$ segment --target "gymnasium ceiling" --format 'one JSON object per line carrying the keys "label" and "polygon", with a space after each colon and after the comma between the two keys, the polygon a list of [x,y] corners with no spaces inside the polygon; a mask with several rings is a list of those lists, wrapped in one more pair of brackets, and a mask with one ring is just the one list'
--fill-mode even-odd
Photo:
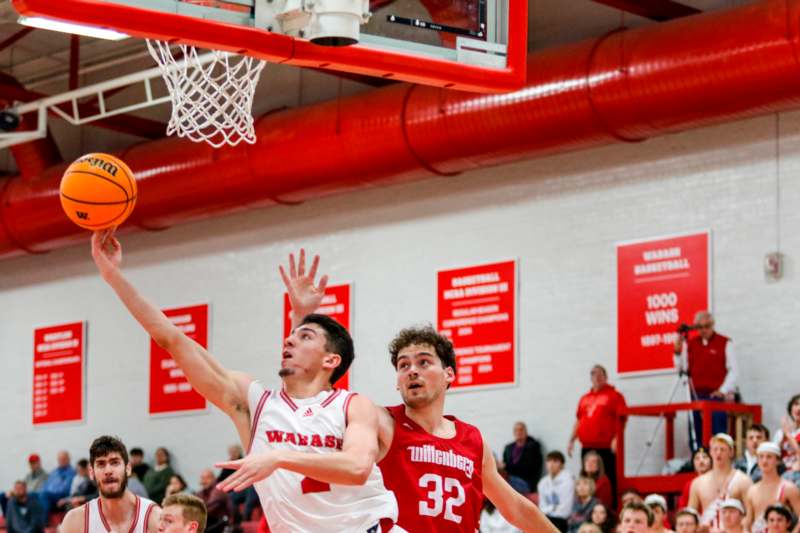
{"label": "gymnasium ceiling", "polygon": [[[536,50],[598,36],[621,25],[636,27],[695,12],[708,11],[748,3],[743,0],[683,0],[679,3],[668,0],[529,0],[529,50]],[[0,103],[65,92],[70,86],[71,39],[69,35],[41,30],[28,31],[17,23],[17,15],[9,0],[0,1]],[[333,74],[314,72],[299,72],[295,67],[267,67],[257,94],[256,114],[277,106],[300,105],[335,97],[339,94],[369,89],[373,81],[350,77],[338,82]],[[154,66],[143,42],[135,39],[111,41],[81,37],[78,44],[79,76],[72,81],[81,86]],[[124,124],[115,131],[85,125],[78,135],[75,128],[51,117],[51,129],[66,161],[86,151],[102,149],[115,150],[157,135],[159,124],[168,118],[167,105],[159,109],[151,109],[138,112],[139,117],[148,120],[154,128],[146,127],[139,129]],[[8,149],[0,150],[0,173],[15,173],[15,165]],[[269,84],[273,89],[280,86],[280,99]],[[143,136],[136,134],[147,130],[151,132]]]}

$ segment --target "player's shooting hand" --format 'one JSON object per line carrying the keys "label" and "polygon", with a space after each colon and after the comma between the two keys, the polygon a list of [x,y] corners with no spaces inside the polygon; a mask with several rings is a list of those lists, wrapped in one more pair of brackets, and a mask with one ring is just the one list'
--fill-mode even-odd
{"label": "player's shooting hand", "polygon": [[251,486],[255,483],[268,477],[277,469],[278,463],[278,451],[268,451],[251,455],[239,460],[217,463],[214,467],[232,469],[236,471],[217,485],[217,489],[227,492],[234,491],[239,492]]}
{"label": "player's shooting hand", "polygon": [[293,318],[299,319],[314,312],[320,306],[328,280],[327,275],[323,275],[319,281],[319,285],[315,285],[315,279],[319,263],[319,256],[314,256],[309,269],[306,272],[306,264],[305,250],[301,248],[297,264],[293,253],[289,257],[289,272],[288,276],[282,265],[278,267],[287,291],[292,309]]}
{"label": "player's shooting hand", "polygon": [[91,242],[92,246],[92,257],[100,272],[104,277],[112,271],[118,269],[122,260],[122,252],[121,245],[114,235],[115,228],[111,228],[94,232]]}

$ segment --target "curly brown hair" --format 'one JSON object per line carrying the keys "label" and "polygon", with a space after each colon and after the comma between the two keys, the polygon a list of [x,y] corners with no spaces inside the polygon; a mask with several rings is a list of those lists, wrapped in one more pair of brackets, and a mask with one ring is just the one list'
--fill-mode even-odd
{"label": "curly brown hair", "polygon": [[426,326],[405,328],[399,332],[389,345],[392,366],[396,369],[398,355],[401,350],[411,345],[418,344],[416,345],[426,344],[433,347],[444,368],[450,367],[456,373],[456,359],[452,343],[447,338],[440,334],[431,326]]}

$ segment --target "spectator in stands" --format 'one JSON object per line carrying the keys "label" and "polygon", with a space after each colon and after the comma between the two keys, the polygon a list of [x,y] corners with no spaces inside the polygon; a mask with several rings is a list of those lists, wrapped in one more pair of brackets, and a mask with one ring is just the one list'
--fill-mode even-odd
{"label": "spectator in stands", "polygon": [[594,507],[599,501],[594,497],[595,491],[595,483],[592,478],[584,476],[580,476],[575,483],[575,496],[572,511],[568,519],[568,529],[569,533],[576,533],[583,523],[590,520],[592,511]]}
{"label": "spectator in stands", "polygon": [[[239,460],[243,458],[243,451],[240,445],[236,444],[229,446],[227,450],[228,454],[228,461],[234,461]],[[217,478],[217,483],[224,481],[228,477],[236,471],[228,468],[222,468]]]}
{"label": "spectator in stands", "polygon": [[775,434],[775,442],[781,447],[784,466],[790,471],[796,469],[800,470],[800,394],[795,394],[789,401],[787,407],[787,416],[783,419],[781,428]]}
{"label": "spectator in stands", "polygon": [[216,478],[212,470],[208,469],[203,469],[200,474],[200,489],[196,494],[199,498],[203,500],[207,509],[207,525],[206,529],[208,533],[221,533],[225,527],[231,520],[231,503],[227,494],[216,488]]}
{"label": "spectator in stands", "polygon": [[695,478],[711,470],[712,464],[711,458],[706,448],[704,447],[699,447],[693,454],[692,458],[693,470],[694,476],[685,485],[682,493],[679,498],[678,505],[679,508],[684,508],[688,506],[691,484]]}
{"label": "spectator in stands", "polygon": [[694,509],[688,508],[683,508],[677,512],[675,520],[676,524],[676,533],[698,533],[699,529],[699,515]]}
{"label": "spectator in stands", "polygon": [[753,424],[746,431],[745,451],[743,456],[734,463],[734,467],[750,476],[754,483],[761,479],[761,472],[758,466],[757,451],[758,447],[761,443],[769,440],[769,430],[764,426],[760,424]]}
{"label": "spectator in stands", "polygon": [[563,454],[558,451],[553,451],[547,454],[545,463],[547,474],[538,482],[539,507],[553,524],[562,532],[567,532],[567,519],[572,511],[574,496],[574,482],[570,473],[564,469],[565,459]]}
{"label": "spectator in stands", "polygon": [[768,526],[768,533],[788,533],[794,525],[795,518],[789,510],[784,506],[780,504],[774,504],[766,509],[765,516]]}
{"label": "spectator in stands", "polygon": [[529,435],[525,423],[520,421],[515,423],[513,429],[514,441],[506,445],[503,453],[502,462],[508,475],[509,484],[520,493],[527,494],[536,491],[537,483],[542,475],[543,458],[540,443]]}
{"label": "spectator in stands", "polygon": [[618,529],[621,533],[648,533],[653,524],[654,520],[653,516],[649,508],[643,502],[633,501],[623,507],[620,516],[620,525]]}
{"label": "spectator in stands", "polygon": [[87,501],[96,497],[98,493],[97,488],[89,476],[87,459],[81,459],[76,464],[76,474],[73,479],[70,490],[69,496],[58,501],[56,506],[58,510],[68,510],[81,505]]}
{"label": "spectator in stands", "polygon": [[602,503],[597,503],[592,510],[590,521],[599,527],[602,533],[612,533],[616,528],[615,518],[609,507],[608,507]]}
{"label": "spectator in stands", "polygon": [[568,445],[568,455],[572,457],[575,441],[579,440],[582,447],[582,456],[590,451],[594,450],[602,457],[605,468],[612,485],[612,492],[616,493],[616,462],[615,457],[617,441],[617,422],[620,410],[625,407],[625,399],[614,387],[608,384],[607,372],[603,366],[595,364],[590,373],[592,388],[582,396],[578,404],[576,421]]}
{"label": "spectator in stands", "polygon": [[146,472],[145,476],[142,481],[151,499],[159,504],[165,496],[166,489],[172,477],[175,473],[170,465],[170,456],[168,451],[163,446],[156,449],[155,456],[156,464]]}
{"label": "spectator in stands", "polygon": [[485,499],[480,518],[480,533],[522,533],[512,525],[506,521],[504,517],[498,512],[490,500]]}
{"label": "spectator in stands", "polygon": [[635,489],[627,489],[621,494],[620,499],[620,504],[623,508],[627,505],[635,502],[639,503],[643,503],[643,499],[641,494]]}
{"label": "spectator in stands", "polygon": [[43,533],[46,523],[46,513],[37,498],[31,497],[27,492],[26,481],[19,480],[14,483],[13,494],[8,504],[6,524],[9,533]]}
{"label": "spectator in stands", "polygon": [[[733,343],[729,338],[715,332],[713,316],[707,310],[696,313],[694,325],[699,334],[688,340],[682,335],[678,336],[674,345],[675,365],[678,369],[688,371],[692,381],[697,400],[734,401],[736,392],[737,366]],[[712,434],[727,432],[727,416],[724,412],[712,413]],[[702,419],[699,411],[694,411],[694,425],[696,440],[692,447],[702,446]]]}
{"label": "spectator in stands", "polygon": [[647,505],[653,515],[653,524],[650,531],[652,533],[676,533],[669,528],[669,524],[666,517],[667,517],[668,508],[666,499],[661,494],[649,494],[644,500],[645,505]]}
{"label": "spectator in stands", "polygon": [[577,533],[603,533],[599,526],[590,522],[584,522],[579,528]]}
{"label": "spectator in stands", "polygon": [[712,526],[709,533],[744,533],[745,531],[743,524],[745,513],[744,507],[739,499],[730,498],[723,501],[721,505],[720,523],[717,527]]}
{"label": "spectator in stands", "polygon": [[47,472],[42,468],[40,456],[34,453],[28,456],[30,471],[25,477],[24,479],[26,486],[27,493],[38,493],[42,488],[48,476]]}
{"label": "spectator in stands", "polygon": [[735,498],[743,501],[747,491],[752,484],[752,480],[745,474],[733,468],[734,441],[728,434],[716,434],[710,441],[710,454],[712,458],[712,469],[708,472],[699,476],[693,480],[690,490],[689,506],[701,512],[701,526],[710,526],[718,517],[721,503],[726,498]]}
{"label": "spectator in stands", "polygon": [[68,452],[63,450],[57,453],[57,466],[48,476],[39,494],[41,502],[46,514],[55,508],[58,501],[69,496],[72,481],[75,476],[76,472],[70,463],[70,457]]}
{"label": "spectator in stands", "polygon": [[188,493],[187,484],[183,478],[178,474],[173,474],[170,478],[170,480],[165,491],[165,497],[175,494]]}
{"label": "spectator in stands", "polygon": [[775,503],[786,505],[793,510],[800,510],[800,489],[791,482],[780,477],[777,468],[781,461],[781,449],[773,442],[762,442],[757,451],[758,463],[763,476],[761,480],[748,489],[745,500],[747,512],[744,526],[746,530],[756,533],[766,533],[767,524],[763,517],[766,508]]}
{"label": "spectator in stands", "polygon": [[141,497],[149,498],[147,491],[143,484],[136,474],[132,470],[128,480],[128,489],[134,494]]}
{"label": "spectator in stands", "polygon": [[594,451],[589,451],[583,458],[583,466],[580,475],[592,478],[595,483],[595,497],[609,508],[614,506],[611,484],[609,479],[605,474],[603,461],[599,454]]}
{"label": "spectator in stands", "polygon": [[150,467],[147,463],[144,462],[144,453],[142,449],[143,448],[135,447],[130,450],[130,464],[131,464],[133,473],[137,476],[140,481],[143,481],[146,474]]}

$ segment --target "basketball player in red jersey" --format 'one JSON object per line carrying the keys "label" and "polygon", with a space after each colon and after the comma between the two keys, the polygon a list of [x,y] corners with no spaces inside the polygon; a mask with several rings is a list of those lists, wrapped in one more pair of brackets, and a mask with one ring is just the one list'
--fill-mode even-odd
{"label": "basketball player in red jersey", "polygon": [[89,501],[73,509],[66,514],[59,529],[61,533],[109,533],[113,531],[136,533],[158,533],[161,511],[154,502],[136,495],[127,489],[127,480],[131,470],[126,447],[119,439],[109,436],[103,436],[94,440],[90,447],[89,474],[97,485],[99,497]]}
{"label": "basketball player in red jersey", "polygon": [[112,288],[133,316],[156,342],[171,354],[194,388],[231,418],[248,453],[248,458],[224,465],[239,470],[219,486],[225,490],[239,490],[254,483],[271,530],[275,533],[324,532],[336,523],[337,532],[376,532],[390,529],[397,518],[397,505],[394,495],[386,489],[376,462],[378,451],[376,407],[366,397],[333,388],[332,384],[345,373],[353,358],[353,346],[348,331],[328,317],[311,314],[321,303],[326,281],[323,276],[318,287],[313,285],[318,263],[317,257],[306,274],[303,250],[297,267],[290,255],[290,276],[280,269],[292,304],[294,330],[284,343],[279,374],[283,383],[281,391],[271,391],[244,373],[227,370],[201,346],[186,336],[157,308],[143,298],[121,273],[121,245],[111,231],[95,232],[92,241],[92,256],[103,278]]}
{"label": "basketball player in red jersey", "polygon": [[379,438],[381,442],[381,458],[379,462],[387,488],[395,492],[399,506],[398,526],[415,533],[476,532],[479,527],[479,518],[485,496],[493,503],[507,521],[524,532],[558,532],[542,512],[529,500],[517,492],[499,475],[493,454],[477,428],[443,413],[446,391],[455,378],[456,362],[452,344],[431,327],[403,329],[390,344],[391,361],[397,372],[397,385],[403,400],[402,405],[379,409]]}

